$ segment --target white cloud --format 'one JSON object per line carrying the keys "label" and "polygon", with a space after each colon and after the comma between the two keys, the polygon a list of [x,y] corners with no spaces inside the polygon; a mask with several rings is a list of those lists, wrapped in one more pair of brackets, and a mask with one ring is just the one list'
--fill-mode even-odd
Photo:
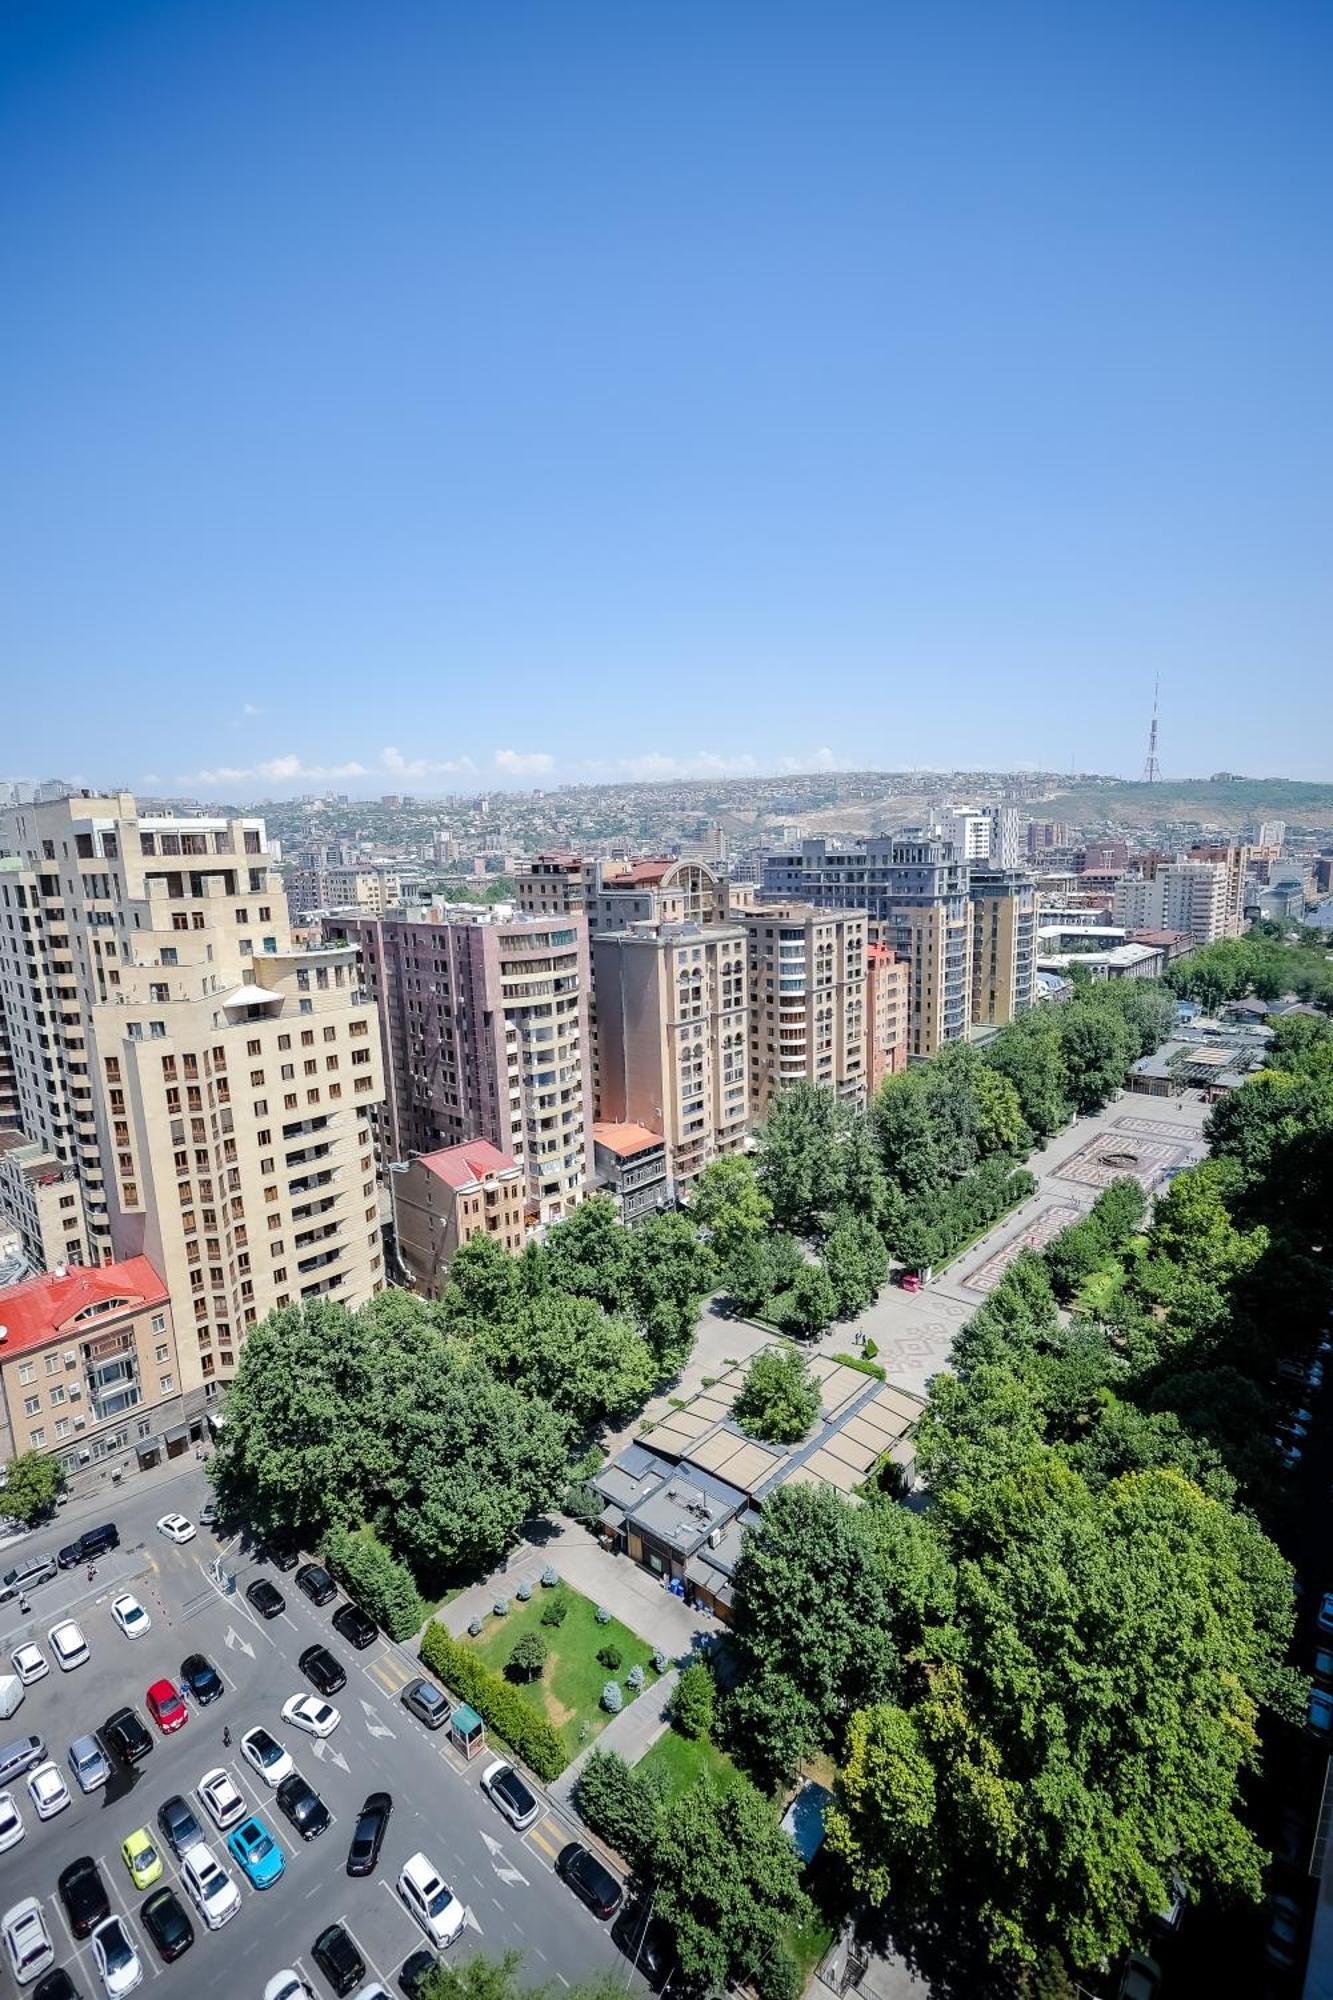
{"label": "white cloud", "polygon": [[555,759],[551,754],[543,752],[520,752],[510,749],[500,749],[495,752],[494,761],[496,768],[511,776],[520,777],[534,777],[544,775],[554,770]]}
{"label": "white cloud", "polygon": [[746,752],[721,753],[703,750],[681,756],[652,751],[615,759],[590,761],[585,768],[590,777],[606,779],[622,779],[632,782],[667,782],[675,780],[740,777],[778,772],[803,773],[840,768],[832,749],[823,746],[815,751],[766,760]]}
{"label": "white cloud", "polygon": [[351,761],[329,766],[307,765],[299,755],[289,753],[267,759],[246,767],[214,767],[179,776],[176,782],[204,790],[213,790],[260,781],[277,784],[292,780],[320,780],[367,777],[372,773],[359,762]]}
{"label": "white cloud", "polygon": [[384,771],[396,776],[418,778],[440,775],[475,774],[477,768],[472,759],[466,756],[455,759],[434,761],[426,758],[406,758],[398,748],[390,746],[381,751],[381,764]]}
{"label": "white cloud", "polygon": [[242,704],[241,713],[243,717],[258,717],[264,713],[263,707],[247,701]]}

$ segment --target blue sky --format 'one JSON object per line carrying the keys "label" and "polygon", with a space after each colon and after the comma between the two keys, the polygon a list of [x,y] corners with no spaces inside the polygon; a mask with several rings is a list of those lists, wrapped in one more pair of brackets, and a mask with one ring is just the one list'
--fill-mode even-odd
{"label": "blue sky", "polygon": [[1164,769],[1333,777],[1330,163],[1333,14],[1312,4],[964,4],[606,4],[303,0],[10,0],[0,19],[0,771],[248,797],[315,789],[442,791],[566,779],[839,765],[1038,764],[1139,772],[1154,675],[1161,673]]}

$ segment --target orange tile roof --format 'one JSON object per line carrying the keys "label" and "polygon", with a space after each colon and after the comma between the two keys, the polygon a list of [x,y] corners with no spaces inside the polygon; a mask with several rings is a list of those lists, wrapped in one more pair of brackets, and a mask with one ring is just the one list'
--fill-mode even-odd
{"label": "orange tile roof", "polygon": [[594,1140],[622,1158],[652,1147],[662,1148],[664,1142],[663,1135],[654,1133],[641,1125],[629,1122],[598,1122],[593,1125]]}
{"label": "orange tile roof", "polygon": [[417,1163],[457,1191],[490,1177],[519,1171],[515,1159],[483,1139],[478,1139],[418,1157]]}
{"label": "orange tile roof", "polygon": [[119,1301],[126,1313],[170,1303],[168,1288],[147,1258],[138,1257],[100,1267],[72,1266],[64,1275],[49,1271],[0,1292],[0,1323],[8,1335],[0,1345],[0,1360],[61,1337],[102,1326],[116,1316],[111,1309],[74,1329],[72,1324],[87,1307]]}

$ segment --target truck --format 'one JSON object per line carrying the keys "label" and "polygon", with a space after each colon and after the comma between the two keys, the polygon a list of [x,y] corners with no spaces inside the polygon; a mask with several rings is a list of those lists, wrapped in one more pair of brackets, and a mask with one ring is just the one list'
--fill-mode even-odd
{"label": "truck", "polygon": [[0,1675],[0,1719],[5,1719],[13,1715],[24,1699],[24,1687],[17,1675],[11,1674]]}

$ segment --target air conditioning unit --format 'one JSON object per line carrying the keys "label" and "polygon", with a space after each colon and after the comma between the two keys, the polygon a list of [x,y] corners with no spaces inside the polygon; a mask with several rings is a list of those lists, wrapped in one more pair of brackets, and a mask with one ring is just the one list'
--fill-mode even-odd
{"label": "air conditioning unit", "polygon": [[82,1418],[75,1418],[73,1427],[76,1432],[86,1429],[86,1420]]}
{"label": "air conditioning unit", "polygon": [[720,1544],[723,1537],[723,1528],[717,1527],[710,1531],[708,1538],[708,1546],[712,1548],[717,1548]]}
{"label": "air conditioning unit", "polygon": [[80,1385],[76,1383],[69,1386],[68,1395],[70,1401],[79,1400],[82,1395],[82,1389]]}

